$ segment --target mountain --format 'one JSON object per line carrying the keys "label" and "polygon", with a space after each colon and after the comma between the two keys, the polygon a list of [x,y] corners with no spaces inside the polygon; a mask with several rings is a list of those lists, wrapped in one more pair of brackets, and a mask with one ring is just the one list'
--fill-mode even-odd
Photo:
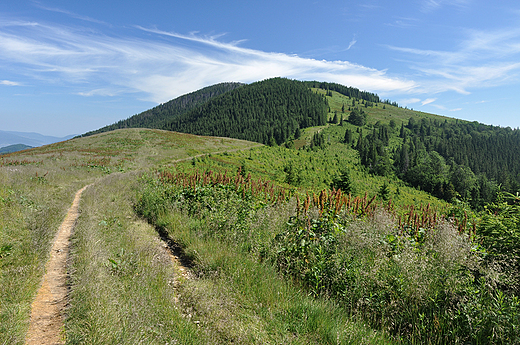
{"label": "mountain", "polygon": [[280,144],[297,135],[296,130],[325,123],[327,105],[323,103],[323,98],[311,94],[311,88],[327,90],[327,95],[334,91],[345,96],[373,103],[380,102],[379,95],[334,83],[311,81],[304,82],[282,78],[273,78],[247,85],[240,83],[221,83],[187,94],[131,117],[100,129],[88,132],[81,136],[87,136],[112,130],[126,128],[149,128],[169,130],[201,135],[220,136],[256,141],[266,144],[270,142]]}
{"label": "mountain", "polygon": [[21,144],[33,147],[36,147],[53,143],[70,139],[75,136],[73,135],[62,137],[46,136],[38,133],[30,132],[3,131],[2,131],[0,129],[0,147],[3,147],[16,144]]}
{"label": "mountain", "polygon": [[331,143],[331,134],[322,128],[309,130],[314,136],[306,141],[299,138],[307,127],[324,126],[328,122],[345,126],[341,129],[343,142],[354,148],[364,169],[371,175],[398,178],[409,185],[418,188],[447,201],[462,200],[479,210],[487,203],[494,201],[499,190],[515,194],[520,187],[520,131],[466,121],[415,111],[401,107],[395,102],[380,99],[378,95],[338,84],[313,81],[299,81],[282,78],[273,78],[246,85],[234,83],[218,84],[178,98],[111,126],[87,134],[128,126],[153,128],[200,135],[237,138],[272,145],[311,149],[322,149]]}
{"label": "mountain", "polygon": [[213,85],[179,97],[133,116],[129,118],[93,131],[87,132],[81,136],[87,136],[117,129],[128,128],[153,128],[160,129],[164,126],[164,122],[188,112],[198,106],[217,96],[243,86],[245,84],[234,82],[227,82]]}
{"label": "mountain", "polygon": [[13,144],[15,145],[11,145],[3,147],[0,148],[0,154],[3,154],[16,152],[31,148],[33,147],[27,145],[21,144]]}
{"label": "mountain", "polygon": [[179,116],[173,118],[164,124],[163,129],[200,135],[219,136],[248,140],[268,144],[280,144],[293,137],[299,129],[326,124],[328,104],[324,96],[315,93],[303,82],[281,78],[273,78],[244,86],[214,98],[201,106]]}

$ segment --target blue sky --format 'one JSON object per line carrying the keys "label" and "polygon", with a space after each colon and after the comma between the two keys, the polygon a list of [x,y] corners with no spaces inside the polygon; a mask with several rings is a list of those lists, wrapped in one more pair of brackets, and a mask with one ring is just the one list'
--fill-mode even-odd
{"label": "blue sky", "polygon": [[278,76],[294,79],[335,82],[369,91],[413,109],[500,126],[520,127],[520,107],[516,106],[520,90],[520,3],[513,1],[449,0],[287,1],[280,0],[244,1],[113,1],[1,0],[0,5],[0,130],[31,131],[57,136],[83,133],[123,119],[179,96],[219,82],[236,81],[247,83]]}

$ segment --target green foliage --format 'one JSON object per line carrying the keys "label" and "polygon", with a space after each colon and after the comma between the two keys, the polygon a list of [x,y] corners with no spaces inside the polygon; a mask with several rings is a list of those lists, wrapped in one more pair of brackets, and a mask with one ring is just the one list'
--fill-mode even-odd
{"label": "green foliage", "polygon": [[381,186],[378,192],[378,196],[384,201],[388,201],[390,197],[391,192],[388,184],[385,180],[384,182]]}
{"label": "green foliage", "polygon": [[[394,156],[396,171],[404,180],[422,188],[441,198],[450,201],[456,196],[469,202],[474,208],[481,209],[487,203],[494,202],[499,184],[504,191],[512,193],[520,190],[520,161],[514,157],[520,156],[520,131],[464,121],[449,122],[423,118],[419,120],[411,116],[406,126],[401,127],[400,137],[404,138],[401,148],[397,150]],[[444,169],[448,164],[449,170],[435,173],[428,167],[430,163],[435,165],[439,161]],[[419,175],[426,168],[430,176],[425,180]],[[442,157],[443,161],[439,160],[435,155]]]}
{"label": "green foliage", "polygon": [[[185,175],[184,180],[196,182],[190,186],[178,179],[163,180],[159,200],[168,194],[166,209],[179,209],[207,224],[198,231],[198,238],[216,239],[256,258],[272,263],[279,271],[318,299],[323,297],[337,301],[351,314],[361,318],[375,329],[384,330],[397,339],[412,343],[516,343],[519,338],[518,326],[520,321],[518,296],[497,287],[496,272],[491,268],[481,266],[482,258],[486,253],[457,229],[431,214],[429,206],[421,211],[412,209],[403,219],[423,221],[422,225],[401,221],[397,222],[386,212],[360,199],[345,209],[347,201],[337,194],[325,192],[297,203],[296,212],[288,212],[284,201],[266,204],[261,194],[256,196],[231,180],[226,184],[216,184],[202,177],[194,179]],[[219,270],[221,276],[225,273],[224,264],[210,264],[203,256],[196,256],[205,276]],[[148,185],[153,191],[160,185],[156,182]],[[355,209],[372,210],[360,215]],[[259,219],[270,219],[265,224]],[[140,204],[146,209],[148,203]]]}
{"label": "green foliage", "polygon": [[374,102],[380,102],[379,98],[376,94],[365,91],[361,91],[357,88],[349,87],[335,83],[322,82],[312,81],[305,81],[306,85],[310,88],[321,88],[319,89],[329,90],[330,96],[333,96],[331,91],[335,91],[343,95],[351,98],[355,98],[369,101]]}
{"label": "green foliage", "polygon": [[179,97],[175,99],[133,116],[129,118],[97,130],[88,132],[81,136],[87,136],[124,128],[163,128],[166,121],[186,113],[213,98],[242,86],[244,85],[240,83],[219,83]]}
{"label": "green foliage", "polygon": [[332,182],[330,186],[332,188],[337,189],[335,190],[340,190],[346,194],[354,194],[355,192],[355,188],[352,181],[351,177],[351,173],[349,169],[347,168],[343,168],[340,172],[340,174],[335,177]]}
{"label": "green foliage", "polygon": [[315,94],[302,82],[280,78],[274,78],[241,87],[210,100],[201,106],[187,113],[171,119],[163,128],[170,130],[202,135],[222,136],[248,140],[271,145],[273,140],[279,145],[291,138],[298,128],[305,128],[318,125],[324,125],[326,121],[327,101],[323,96]]}
{"label": "green foliage", "polygon": [[0,155],[4,154],[11,153],[28,149],[29,149],[33,147],[23,144],[16,144],[12,145],[6,146],[0,148]]}
{"label": "green foliage", "polygon": [[318,132],[314,134],[311,141],[310,148],[314,150],[324,149],[326,147],[326,143],[324,133],[320,132]]}
{"label": "green foliage", "polygon": [[343,143],[350,145],[352,143],[353,139],[353,134],[351,130],[350,129],[346,129],[345,134],[343,139]]}
{"label": "green foliage", "polygon": [[285,174],[286,172],[285,182],[290,185],[297,186],[301,185],[302,179],[301,174],[299,169],[295,167],[293,163],[289,162],[284,169]]}
{"label": "green foliage", "polygon": [[[183,289],[181,298],[186,299],[198,292],[204,296],[189,299],[190,312],[196,317],[205,317],[204,334],[210,334],[216,343],[228,343],[237,338],[237,330],[243,337],[243,329],[248,329],[246,343],[309,343],[332,344],[365,343],[387,343],[392,342],[376,330],[366,333],[366,326],[359,325],[349,318],[345,310],[331,301],[309,297],[301,287],[281,278],[276,269],[268,260],[260,261],[259,257],[267,254],[275,236],[284,226],[286,213],[290,212],[284,201],[265,201],[264,192],[270,193],[268,188],[258,193],[249,188],[244,189],[242,184],[237,184],[235,178],[225,181],[225,174],[215,175],[208,172],[202,174],[186,175],[164,172],[158,181],[149,180],[142,190],[147,195],[139,194],[138,211],[142,214],[151,214],[144,210],[150,205],[155,208],[152,194],[156,194],[156,200],[163,200],[167,194],[166,208],[169,210],[161,215],[155,213],[156,224],[177,242],[183,244],[184,251],[192,260],[192,268],[198,276],[197,281],[185,283],[194,287]],[[237,307],[230,301],[241,301]]]}
{"label": "green foliage", "polygon": [[367,120],[367,115],[364,111],[357,108],[354,108],[350,113],[348,117],[348,122],[349,122],[354,125],[359,126],[363,126],[366,124]]}
{"label": "green foliage", "polygon": [[355,149],[359,152],[361,164],[368,168],[371,173],[381,176],[387,176],[392,172],[392,168],[386,146],[388,145],[389,138],[385,127],[383,127],[378,132],[375,127],[371,133],[364,138],[361,130]]}
{"label": "green foliage", "polygon": [[477,234],[482,244],[486,249],[493,262],[499,262],[503,269],[504,279],[503,283],[508,285],[518,291],[520,287],[520,200],[519,196],[504,192],[500,194],[497,202],[486,206],[486,213],[483,217],[477,228]]}
{"label": "green foliage", "polygon": [[13,249],[13,245],[11,244],[8,244],[0,246],[0,259],[1,259],[11,254],[11,253]]}

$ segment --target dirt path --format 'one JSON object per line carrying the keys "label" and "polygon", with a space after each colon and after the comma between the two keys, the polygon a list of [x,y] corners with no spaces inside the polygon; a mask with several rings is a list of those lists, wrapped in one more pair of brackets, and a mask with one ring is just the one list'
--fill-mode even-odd
{"label": "dirt path", "polygon": [[[29,330],[25,340],[25,345],[46,345],[65,344],[65,339],[63,331],[64,324],[63,313],[67,303],[67,270],[66,263],[69,250],[69,240],[73,228],[79,216],[79,204],[82,192],[91,185],[87,185],[76,193],[73,203],[60,227],[51,251],[50,258],[45,267],[45,272],[41,286],[31,307],[31,314]],[[163,238],[166,243],[165,246],[176,268],[177,275],[186,279],[190,279],[189,265],[184,262],[178,249]],[[251,147],[201,154],[172,161],[176,163],[208,155],[249,149],[263,145],[259,144]],[[177,277],[175,287],[180,283]]]}
{"label": "dirt path", "polygon": [[85,186],[76,193],[74,200],[63,222],[60,227],[51,251],[50,258],[46,265],[42,284],[32,305],[29,331],[26,336],[26,344],[44,345],[49,344],[65,344],[63,332],[63,311],[66,305],[67,299],[67,275],[66,262],[69,250],[69,239],[73,228],[78,218],[79,214],[78,210],[81,194],[89,186]]}

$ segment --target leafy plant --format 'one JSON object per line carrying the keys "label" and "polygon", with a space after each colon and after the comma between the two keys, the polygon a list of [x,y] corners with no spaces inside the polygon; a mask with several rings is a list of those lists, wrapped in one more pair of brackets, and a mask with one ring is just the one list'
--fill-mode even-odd
{"label": "leafy plant", "polygon": [[0,259],[5,257],[11,255],[11,252],[13,248],[13,245],[11,244],[5,244],[7,245],[0,246]]}

